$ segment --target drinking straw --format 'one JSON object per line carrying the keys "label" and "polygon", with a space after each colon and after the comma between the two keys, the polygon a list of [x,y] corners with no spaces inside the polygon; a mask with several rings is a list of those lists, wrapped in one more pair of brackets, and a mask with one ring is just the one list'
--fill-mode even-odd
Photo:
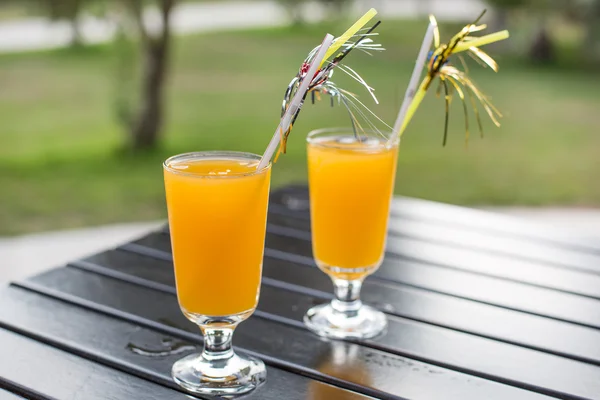
{"label": "drinking straw", "polygon": [[387,142],[388,146],[395,142],[401,135],[406,125],[406,116],[409,108],[417,92],[417,88],[422,71],[423,71],[434,36],[434,32],[436,25],[432,22],[430,22],[420,49],[410,81],[408,86],[391,135]]}
{"label": "drinking straw", "polygon": [[260,170],[267,166],[278,146],[282,133],[287,131],[293,117],[301,107],[307,91],[322,62],[325,58],[328,51],[334,39],[334,35],[327,34],[324,39],[307,72],[279,123],[272,138],[263,155],[256,170]]}

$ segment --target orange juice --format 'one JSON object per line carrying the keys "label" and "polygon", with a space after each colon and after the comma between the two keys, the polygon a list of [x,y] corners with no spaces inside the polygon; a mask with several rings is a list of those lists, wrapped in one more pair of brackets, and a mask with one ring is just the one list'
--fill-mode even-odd
{"label": "orange juice", "polygon": [[390,204],[393,192],[398,150],[398,146],[386,147],[385,140],[372,138],[359,141],[351,135],[319,135],[309,138],[308,149],[308,161],[311,219],[314,257],[320,268],[330,275],[346,279],[358,279],[374,271],[380,265],[384,252]]}
{"label": "orange juice", "polygon": [[191,153],[166,160],[164,175],[178,299],[181,307],[189,314],[208,316],[222,316],[238,314],[253,310],[257,305],[260,287],[270,179],[270,166],[257,172],[258,156],[250,157],[244,153],[222,153],[211,158],[210,153]]}

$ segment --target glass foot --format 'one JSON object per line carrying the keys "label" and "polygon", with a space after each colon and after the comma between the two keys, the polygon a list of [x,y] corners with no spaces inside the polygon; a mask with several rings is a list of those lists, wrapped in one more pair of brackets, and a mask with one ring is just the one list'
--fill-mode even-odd
{"label": "glass foot", "polygon": [[226,359],[209,359],[200,354],[192,354],[174,363],[172,370],[172,376],[175,382],[188,391],[195,393],[211,395],[233,395],[249,392],[266,380],[266,368],[262,361],[253,357],[235,354],[231,357]]}
{"label": "glass foot", "polygon": [[310,309],[304,316],[304,322],[309,329],[320,336],[339,339],[362,339],[371,338],[383,333],[387,325],[387,320],[385,314],[369,306],[362,305],[354,311],[350,312],[342,312],[335,309],[331,303],[316,306]]}

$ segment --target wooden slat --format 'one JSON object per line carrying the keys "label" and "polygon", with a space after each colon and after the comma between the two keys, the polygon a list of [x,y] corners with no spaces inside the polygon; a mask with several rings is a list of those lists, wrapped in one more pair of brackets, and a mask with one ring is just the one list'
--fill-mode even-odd
{"label": "wooden slat", "polygon": [[[482,336],[577,359],[600,364],[600,347],[589,344],[600,342],[600,332],[597,330],[479,303],[403,285],[393,285],[379,280],[367,279],[363,286],[362,297],[363,301],[391,314]],[[263,264],[264,282],[269,285],[277,285],[279,281],[287,284],[289,289],[324,297],[331,296],[332,288],[329,278],[314,266],[310,258],[298,255],[305,263],[297,263],[293,256],[286,261],[287,253],[266,253],[280,258],[266,257]],[[141,252],[150,249],[148,255],[159,256],[166,260],[170,260],[170,240],[165,234],[151,234],[135,242],[136,246],[127,246],[123,248]],[[301,246],[301,241],[285,240],[295,246]],[[577,337],[581,340],[565,340],[570,337]],[[551,304],[554,297],[546,298]]]}
{"label": "wooden slat", "polygon": [[[322,341],[304,329],[275,322],[262,318],[252,318],[243,323],[236,331],[235,343],[242,348],[249,349],[259,354],[270,363],[279,363],[305,375],[325,378],[338,386],[347,387],[379,398],[476,399],[537,398],[537,394],[417,361],[355,344],[346,343],[340,349],[340,342]],[[198,331],[180,312],[174,295],[73,269],[59,269],[33,278],[23,284],[31,290],[39,291],[106,313],[155,329],[165,329],[183,338],[199,338]],[[342,363],[335,361],[340,351],[347,361]]]}
{"label": "wooden slat", "polygon": [[[0,328],[0,376],[22,390],[21,394],[28,398],[39,399],[71,399],[102,400],[109,399],[180,400],[191,399],[184,394],[93,362],[6,330]],[[2,310],[8,309],[3,302]],[[46,309],[47,319],[51,317]],[[23,316],[29,312],[25,308]]]}
{"label": "wooden slat", "polygon": [[[572,322],[588,326],[600,326],[600,304],[597,300],[523,283],[510,281],[445,267],[402,259],[387,257],[381,267],[370,280],[376,278],[463,298],[474,300],[503,307]],[[311,249],[309,244],[296,241],[291,244],[289,239],[275,235],[269,235],[268,241],[271,247],[267,250],[267,254],[287,260],[293,259],[298,260],[297,254],[290,257],[288,253],[272,250],[277,247],[287,249],[289,245],[292,251],[299,253],[305,257],[300,260],[307,265],[314,266]],[[272,225],[270,231],[277,231]]]}
{"label": "wooden slat", "polygon": [[[582,252],[595,255],[600,255],[600,243],[584,237],[574,237],[559,231],[549,229],[524,222],[518,219],[478,210],[457,206],[418,199],[403,197],[395,197],[392,203],[391,212],[393,218],[413,220],[436,225],[483,233],[487,236],[504,237],[510,239],[523,239],[529,242],[550,246],[554,248]],[[289,211],[303,213],[309,210],[308,192],[305,186],[297,186],[284,188],[271,193],[270,200],[273,210],[278,206],[282,206]]]}
{"label": "wooden slat", "polygon": [[[467,249],[472,253],[490,255],[536,265],[549,266],[571,270],[596,274],[600,274],[600,254],[594,254],[540,243],[517,238],[485,234],[455,226],[438,225],[422,221],[391,216],[388,228],[390,239],[403,239],[410,243],[430,243],[458,249]],[[295,224],[297,229],[310,230],[309,212],[290,212],[278,205],[271,205],[269,219],[274,224],[285,225],[285,218],[282,222],[280,217],[288,217],[299,220]],[[394,245],[387,250],[393,253]]]}
{"label": "wooden slat", "polygon": [[[600,299],[600,275],[522,260],[500,255],[488,254],[481,252],[444,244],[432,243],[406,238],[389,236],[387,244],[387,252],[386,259],[388,263],[415,262],[483,275],[520,283],[572,293]],[[269,217],[269,223],[268,232],[282,236],[286,236],[297,240],[278,241],[277,244],[272,243],[276,238],[267,237],[266,246],[270,248],[303,255],[312,258],[308,221],[302,219],[271,213]]]}
{"label": "wooden slat", "polygon": [[579,237],[521,221],[522,220],[488,212],[462,207],[416,199],[401,197],[394,200],[391,209],[393,214],[399,217],[421,219],[439,224],[457,225],[478,231],[511,237],[517,237],[538,242],[552,246],[586,252],[593,254],[600,254],[600,244],[583,236]]}
{"label": "wooden slat", "polygon": [[[197,350],[200,341],[196,337],[191,341],[161,332],[143,327],[71,304],[18,288],[12,287],[0,293],[0,303],[6,306],[0,308],[0,324],[60,347],[138,376],[152,380],[159,384],[179,389],[170,378],[170,370],[173,363],[180,358]],[[318,393],[329,393],[333,396],[355,400],[366,400],[371,398],[298,375],[268,366],[267,371],[269,381],[245,397],[249,399],[278,400],[283,398],[295,400],[305,400],[305,394],[314,391]],[[139,355],[140,351],[156,352],[154,356]]]}
{"label": "wooden slat", "polygon": [[436,244],[410,239],[390,237],[388,241],[387,252],[407,259],[425,262],[430,264],[444,266],[511,280],[593,297],[600,299],[600,275],[599,275],[507,257],[479,252],[474,252],[468,249]]}
{"label": "wooden slat", "polygon": [[485,253],[514,258],[525,261],[540,262],[549,265],[595,273],[600,273],[600,254],[593,254],[586,252],[572,250],[511,237],[486,235],[456,227],[442,226],[411,219],[395,217],[390,220],[389,231],[391,235],[424,241],[438,243]]}
{"label": "wooden slat", "polygon": [[[558,275],[545,271],[534,277],[527,269],[515,270],[522,277],[529,274],[537,282],[544,281],[555,288],[534,285],[528,282],[500,279],[496,276],[478,274],[471,271],[445,267],[438,264],[425,263],[387,255],[379,270],[375,272],[374,277],[466,298],[482,301],[536,314],[548,316],[589,326],[600,327],[600,311],[598,299],[580,294],[589,286],[588,292],[600,290],[600,282],[594,287],[598,277],[561,270]],[[293,260],[309,265],[315,265],[312,256],[312,250],[310,241],[300,239],[302,232],[292,232],[287,226],[284,231],[270,224],[266,239],[267,255],[286,260]],[[555,287],[568,287],[574,291],[583,288],[576,293],[559,290]],[[473,258],[473,265],[478,265],[477,259]],[[442,257],[438,254],[428,257]],[[501,263],[497,263],[500,269]]]}
{"label": "wooden slat", "polygon": [[[398,217],[392,215],[389,222],[388,231],[390,239],[403,239],[410,243],[430,243],[441,245],[457,249],[466,249],[473,253],[489,255],[537,265],[557,267],[576,271],[600,274],[600,253],[596,254],[564,248],[518,238],[486,234],[456,226],[440,225],[424,221]],[[286,222],[288,218],[297,220],[289,226],[293,228],[310,231],[310,217],[309,212],[291,212],[281,205],[272,204],[269,210],[269,221],[276,225],[287,226]],[[394,253],[394,245],[387,250]]]}
{"label": "wooden slat", "polygon": [[[447,366],[451,366],[466,372],[488,376],[494,376],[498,379],[533,385],[555,384],[556,380],[551,377],[555,372],[582,368],[587,369],[587,379],[600,374],[600,368],[587,366],[529,350],[477,338],[464,334],[401,319],[391,318],[387,336],[370,342],[372,346],[396,353]],[[301,326],[302,317],[305,311],[320,300],[307,296],[263,285],[259,310],[288,320]],[[123,274],[136,273],[138,278],[167,285],[172,283],[173,277],[161,272],[157,274],[155,268],[143,270],[130,265],[145,265],[143,258],[136,262],[133,254],[126,255],[117,251],[104,254],[95,260],[104,263],[105,269],[118,270]],[[561,384],[567,386],[574,382],[569,375]],[[279,265],[279,271],[288,271],[294,267]],[[95,263],[93,256],[81,266]],[[165,270],[172,270],[169,265],[165,265]],[[600,334],[588,340],[598,339]],[[542,384],[540,380],[548,379]]]}
{"label": "wooden slat", "polygon": [[[400,354],[467,373],[492,379],[531,389],[535,387],[554,391],[548,394],[591,397],[596,393],[600,393],[600,383],[593,389],[589,385],[600,377],[600,367],[503,343],[487,340],[463,333],[395,317],[388,317],[389,326],[386,334],[381,337],[366,341],[367,345],[395,354]],[[315,299],[307,295],[276,288],[265,289],[262,294],[263,298],[260,310],[280,317],[288,318],[301,323],[305,311],[315,304]]]}

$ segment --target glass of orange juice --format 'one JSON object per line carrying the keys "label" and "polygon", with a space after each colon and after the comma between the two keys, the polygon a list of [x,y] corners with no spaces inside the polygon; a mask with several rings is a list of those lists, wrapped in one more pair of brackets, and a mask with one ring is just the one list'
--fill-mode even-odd
{"label": "glass of orange juice", "polygon": [[308,165],[313,255],[318,267],[332,279],[334,288],[334,299],[329,303],[310,308],[303,319],[308,328],[319,335],[336,338],[366,338],[373,337],[384,331],[388,321],[383,313],[361,303],[360,290],[364,279],[378,269],[384,256],[390,205],[393,193],[398,151],[398,142],[389,144],[385,138],[376,135],[356,136],[351,129],[323,129],[310,132],[308,136]]}
{"label": "glass of orange juice", "polygon": [[182,154],[170,158],[164,162],[164,177],[178,301],[184,315],[200,327],[204,337],[204,347],[201,353],[187,356],[173,364],[172,376],[179,385],[191,392],[214,395],[228,395],[248,392],[266,379],[266,368],[261,360],[233,352],[232,335],[237,325],[253,314],[258,302],[262,269],[271,168],[270,164],[261,170],[256,170],[261,156],[248,153],[212,151]]}

